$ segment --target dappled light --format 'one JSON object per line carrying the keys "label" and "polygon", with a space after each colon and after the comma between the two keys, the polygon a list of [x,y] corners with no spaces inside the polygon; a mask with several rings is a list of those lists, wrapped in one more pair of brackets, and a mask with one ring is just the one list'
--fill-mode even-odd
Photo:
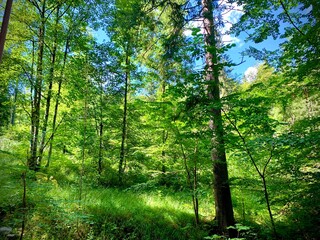
{"label": "dappled light", "polygon": [[320,226],[319,204],[320,200],[320,104],[319,100],[320,74],[320,1],[278,1],[258,0],[254,1],[114,0],[27,0],[4,0],[0,5],[0,239],[41,240],[57,239],[92,240],[214,240],[246,239],[251,240],[314,240],[319,238]]}

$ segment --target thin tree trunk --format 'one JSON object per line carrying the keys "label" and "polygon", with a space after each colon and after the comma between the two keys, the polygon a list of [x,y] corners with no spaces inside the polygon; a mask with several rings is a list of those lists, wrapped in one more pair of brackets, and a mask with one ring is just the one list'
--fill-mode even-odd
{"label": "thin tree trunk", "polygon": [[[33,97],[34,91],[34,72],[35,54],[35,42],[33,39],[32,44],[32,57],[31,72],[31,76],[30,93],[30,102],[31,114],[34,112],[34,95]],[[31,115],[31,119],[30,136],[30,146],[32,146],[33,142],[33,138],[34,126],[32,120],[32,115]],[[29,163],[29,158],[27,163],[28,165]],[[28,155],[30,154],[29,152]]]}
{"label": "thin tree trunk", "polygon": [[13,127],[15,124],[16,110],[17,100],[19,88],[18,89],[19,83],[18,79],[16,82],[16,84],[14,90],[14,94],[13,103],[12,107],[11,112],[10,122]]}
{"label": "thin tree trunk", "polygon": [[103,108],[102,110],[103,102],[102,93],[103,95],[102,81],[100,84],[100,108],[99,131],[99,145],[98,162],[98,173],[100,174],[102,173],[102,169],[103,153]]}
{"label": "thin tree trunk", "polygon": [[48,158],[47,160],[46,167],[49,167],[51,160],[52,155],[53,143],[54,138],[56,129],[56,125],[58,113],[58,109],[60,102],[61,89],[64,76],[64,72],[66,63],[69,45],[69,36],[66,41],[63,60],[63,65],[61,69],[60,76],[58,83],[58,89],[55,104],[53,119],[52,126],[52,135],[49,144]]}
{"label": "thin tree trunk", "polygon": [[[163,149],[166,143],[168,136],[168,131],[164,128],[163,127],[162,134],[162,150],[161,154],[162,162],[162,173],[164,173],[166,172],[166,168],[165,159],[166,153],[164,149]],[[164,96],[166,89],[166,87],[165,74],[161,73],[162,77],[164,78],[161,84],[161,102],[162,114],[163,118],[165,116],[164,101]]]}
{"label": "thin tree trunk", "polygon": [[98,172],[100,176],[102,172],[103,153],[103,122],[101,121],[99,125],[99,148],[98,165]]}
{"label": "thin tree trunk", "polygon": [[267,167],[271,161],[273,156],[274,147],[273,145],[271,150],[269,158],[264,165],[263,170],[261,171],[258,166],[248,146],[244,136],[241,133],[236,125],[236,123],[231,120],[225,112],[225,115],[228,120],[234,128],[238,134],[243,143],[245,150],[247,153],[254,167],[262,181],[264,194],[270,219],[274,236],[277,240],[278,237],[274,221],[269,198],[266,181],[266,173]]}
{"label": "thin tree trunk", "polygon": [[[190,191],[192,191],[192,196],[193,208],[195,216],[195,221],[197,226],[199,223],[199,215],[198,206],[199,206],[197,194],[197,174],[196,159],[195,159],[194,163],[195,165],[193,169],[193,183],[191,180],[191,172],[188,166],[187,162],[187,158],[182,142],[180,142],[180,146],[182,154],[184,160],[184,164],[185,170],[187,174],[187,182],[189,186]],[[197,146],[196,144],[195,151],[195,155],[194,157],[196,158]]]}
{"label": "thin tree trunk", "polygon": [[46,101],[46,105],[45,116],[43,124],[41,140],[39,148],[38,165],[41,166],[42,158],[43,158],[43,154],[45,147],[46,136],[48,124],[50,108],[51,103],[52,91],[53,82],[52,79],[50,79]]}
{"label": "thin tree trunk", "polygon": [[119,183],[122,184],[123,180],[124,165],[125,157],[125,151],[126,153],[125,145],[127,137],[127,109],[128,93],[130,77],[129,62],[129,56],[127,53],[126,58],[126,70],[125,75],[124,104],[123,116],[122,129],[122,136],[120,154],[119,166],[118,175],[119,179]]}
{"label": "thin tree trunk", "polygon": [[22,205],[22,216],[21,231],[20,238],[18,239],[22,240],[24,235],[25,228],[26,216],[27,206],[26,193],[26,171],[24,171],[21,176],[23,187]]}
{"label": "thin tree trunk", "polygon": [[40,119],[40,115],[41,95],[42,91],[43,73],[43,65],[44,47],[45,27],[45,23],[46,19],[45,16],[46,0],[44,0],[42,6],[40,13],[41,17],[41,21],[39,29],[38,38],[38,54],[36,80],[34,88],[33,110],[31,114],[31,124],[32,134],[30,150],[30,156],[28,162],[29,169],[34,170],[38,170],[40,166],[39,167],[37,152],[39,135]]}
{"label": "thin tree trunk", "polygon": [[46,101],[46,106],[44,122],[43,121],[42,136],[41,141],[39,149],[39,158],[38,163],[40,167],[42,161],[44,149],[45,149],[46,136],[49,118],[50,108],[51,104],[52,92],[53,82],[55,70],[55,66],[57,49],[57,39],[58,41],[57,31],[59,20],[59,7],[58,5],[56,15],[55,30],[54,35],[53,48],[51,58],[51,66],[49,72],[49,83],[47,96]]}
{"label": "thin tree trunk", "polygon": [[8,27],[10,16],[12,5],[13,0],[7,0],[6,5],[6,6],[3,18],[0,35],[0,64],[2,60],[3,53],[6,37]]}
{"label": "thin tree trunk", "polygon": [[273,216],[271,209],[271,207],[269,199],[269,193],[268,195],[266,180],[264,174],[262,175],[261,176],[263,184],[264,192],[265,197],[268,211],[272,227],[275,237],[277,238],[277,234],[274,221]]}
{"label": "thin tree trunk", "polygon": [[194,152],[194,160],[193,177],[193,203],[196,220],[196,221],[197,226],[200,222],[199,217],[199,208],[198,191],[198,182],[197,163],[198,143],[198,139],[197,141]]}
{"label": "thin tree trunk", "polygon": [[[88,107],[87,96],[87,92],[85,87],[84,99],[83,118],[83,140],[81,156],[81,170],[80,174],[79,191],[79,209],[81,206],[82,201],[83,195],[82,197],[83,191],[83,183],[84,169],[85,157],[86,159],[85,151],[86,147],[87,129],[87,119],[88,115],[87,114]],[[87,79],[87,76],[86,77]]]}
{"label": "thin tree trunk", "polygon": [[[206,49],[206,70],[205,77],[207,84],[208,97],[214,106],[211,108],[212,118],[210,123],[210,127],[213,133],[212,142],[211,158],[213,163],[213,174],[214,182],[213,186],[216,212],[216,219],[219,230],[223,233],[228,233],[227,227],[235,224],[230,188],[229,185],[226,157],[225,151],[223,125],[221,113],[221,105],[219,83],[219,74],[216,36],[213,17],[213,5],[212,0],[202,0],[204,24],[204,29],[205,31],[204,38]],[[228,235],[232,234],[230,231]]]}

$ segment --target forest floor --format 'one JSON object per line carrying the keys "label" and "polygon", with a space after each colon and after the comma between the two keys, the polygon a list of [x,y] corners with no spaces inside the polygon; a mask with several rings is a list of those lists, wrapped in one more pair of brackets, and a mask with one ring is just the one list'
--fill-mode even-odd
{"label": "forest floor", "polygon": [[[58,155],[52,162],[49,168],[44,168],[37,172],[28,170],[26,166],[26,154],[24,150],[17,142],[9,141],[5,143],[0,138],[0,159],[1,163],[0,184],[0,239],[10,239],[5,237],[1,230],[10,230],[5,236],[10,236],[14,239],[19,239],[22,231],[24,239],[143,239],[158,240],[183,239],[227,239],[216,234],[214,222],[214,202],[210,186],[200,188],[198,194],[200,223],[196,225],[192,201],[192,195],[190,190],[181,187],[181,182],[186,179],[173,176],[169,179],[154,178],[147,181],[135,181],[123,186],[112,185],[102,178],[92,166],[92,162],[88,161],[82,165],[80,160],[70,155]],[[260,200],[252,194],[245,196],[245,192],[233,185],[233,202],[236,219],[244,225],[237,225],[239,233],[239,239],[273,239],[270,234],[271,229],[268,223],[268,216],[264,204],[257,204]],[[282,235],[289,231],[284,225]],[[131,176],[131,181],[140,178]],[[243,199],[248,199],[244,205]]]}
{"label": "forest floor", "polygon": [[[130,187],[104,187],[84,174],[82,178],[77,177],[79,168],[73,165],[65,165],[65,161],[55,165],[49,170],[40,171],[35,173],[27,170],[19,153],[1,150],[0,157],[2,164],[0,179],[1,192],[0,197],[0,227],[10,227],[13,235],[20,236],[23,227],[24,239],[202,239],[210,235],[212,218],[214,213],[212,196],[204,196],[200,202],[201,224],[196,225],[193,211],[191,194],[184,190],[180,191],[164,186],[155,186],[152,182],[135,184]],[[24,184],[23,175],[26,171],[26,197],[24,200]]]}

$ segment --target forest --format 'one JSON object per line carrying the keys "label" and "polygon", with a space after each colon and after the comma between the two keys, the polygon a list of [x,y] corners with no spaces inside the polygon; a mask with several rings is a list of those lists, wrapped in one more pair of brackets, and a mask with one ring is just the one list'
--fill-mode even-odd
{"label": "forest", "polygon": [[[0,7],[1,35],[0,50],[0,239],[102,239],[141,239],[146,240],[221,239],[319,239],[320,229],[320,101],[320,2],[315,0],[65,0],[2,0]],[[250,59],[255,61],[254,71],[249,74],[240,68]]]}

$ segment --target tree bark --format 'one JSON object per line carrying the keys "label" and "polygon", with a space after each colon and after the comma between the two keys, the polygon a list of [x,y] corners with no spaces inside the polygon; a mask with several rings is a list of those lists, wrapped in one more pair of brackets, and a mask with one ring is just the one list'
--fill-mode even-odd
{"label": "tree bark", "polygon": [[102,80],[100,83],[100,101],[99,126],[99,144],[98,161],[98,172],[100,176],[102,172],[103,152],[103,126],[104,128],[103,119],[103,91]]}
{"label": "tree bark", "polygon": [[217,224],[220,232],[231,235],[233,234],[230,232],[228,233],[227,227],[235,224],[230,188],[229,185],[224,139],[223,125],[221,113],[221,101],[220,97],[218,57],[217,50],[216,31],[214,26],[213,11],[213,5],[212,0],[202,0],[204,28],[204,39],[206,50],[206,68],[205,79],[207,83],[207,91],[208,97],[212,105],[211,109],[212,119],[210,123],[210,127],[213,135],[212,140],[212,146],[211,157],[213,165],[213,176],[214,182],[213,186]]}
{"label": "tree bark", "polygon": [[129,61],[129,56],[127,52],[125,63],[126,68],[125,73],[125,80],[124,99],[124,108],[123,113],[122,132],[122,136],[120,153],[119,166],[118,174],[119,182],[121,185],[123,181],[124,164],[125,158],[125,151],[126,153],[125,145],[127,137],[127,111],[128,93],[130,77],[130,73],[129,66],[130,62]]}
{"label": "tree bark", "polygon": [[49,146],[48,157],[46,165],[46,167],[49,167],[51,160],[53,146],[53,142],[56,130],[56,125],[58,113],[58,110],[60,102],[61,92],[62,84],[64,76],[64,72],[67,59],[68,51],[70,40],[70,35],[69,35],[66,41],[63,60],[63,65],[60,72],[60,77],[58,83],[58,89],[55,104],[53,119],[52,126],[52,134],[51,138],[49,142]]}
{"label": "tree bark", "polygon": [[195,222],[197,226],[200,222],[199,213],[199,204],[197,191],[198,187],[197,176],[197,144],[196,144],[194,152],[194,157],[193,155],[194,161],[194,165],[192,170],[193,174],[193,176],[192,177],[191,175],[191,171],[188,166],[187,161],[187,156],[184,150],[184,148],[182,142],[180,142],[180,146],[182,154],[184,160],[184,164],[185,170],[187,174],[187,182],[189,186],[191,193],[192,191],[192,196],[193,208],[195,216]]}
{"label": "tree bark", "polygon": [[1,64],[3,54],[4,46],[7,32],[10,16],[12,5],[13,0],[7,0],[6,5],[6,6],[3,18],[0,35],[0,62]]}
{"label": "tree bark", "polygon": [[[166,152],[164,149],[168,136],[168,132],[165,127],[164,127],[162,131],[162,150],[161,154],[162,162],[162,173],[166,173]],[[161,73],[161,75],[163,79],[161,83],[161,101],[162,115],[164,118],[165,114],[164,97],[166,90],[166,74],[165,76],[164,71],[162,68]]]}
{"label": "tree bark", "polygon": [[28,159],[28,166],[30,170],[35,170],[39,169],[38,157],[37,152],[39,136],[40,118],[40,107],[42,90],[43,74],[43,65],[44,47],[45,27],[46,17],[45,19],[46,0],[44,0],[40,12],[40,16],[41,20],[39,28],[38,37],[38,51],[37,68],[36,79],[34,87],[33,109],[31,115],[31,137],[30,156]]}
{"label": "tree bark", "polygon": [[19,88],[19,82],[20,81],[16,80],[14,91],[13,104],[11,109],[11,113],[10,122],[13,127],[15,125],[16,109],[18,96]]}
{"label": "tree bark", "polygon": [[39,150],[39,156],[38,165],[40,166],[42,161],[43,153],[46,146],[46,136],[49,118],[50,108],[51,104],[52,92],[53,82],[55,69],[55,65],[56,59],[58,35],[57,31],[59,20],[59,5],[57,8],[56,15],[55,28],[52,53],[51,56],[51,64],[49,72],[49,83],[46,101],[46,107],[45,114],[42,131],[42,136],[40,145]]}

